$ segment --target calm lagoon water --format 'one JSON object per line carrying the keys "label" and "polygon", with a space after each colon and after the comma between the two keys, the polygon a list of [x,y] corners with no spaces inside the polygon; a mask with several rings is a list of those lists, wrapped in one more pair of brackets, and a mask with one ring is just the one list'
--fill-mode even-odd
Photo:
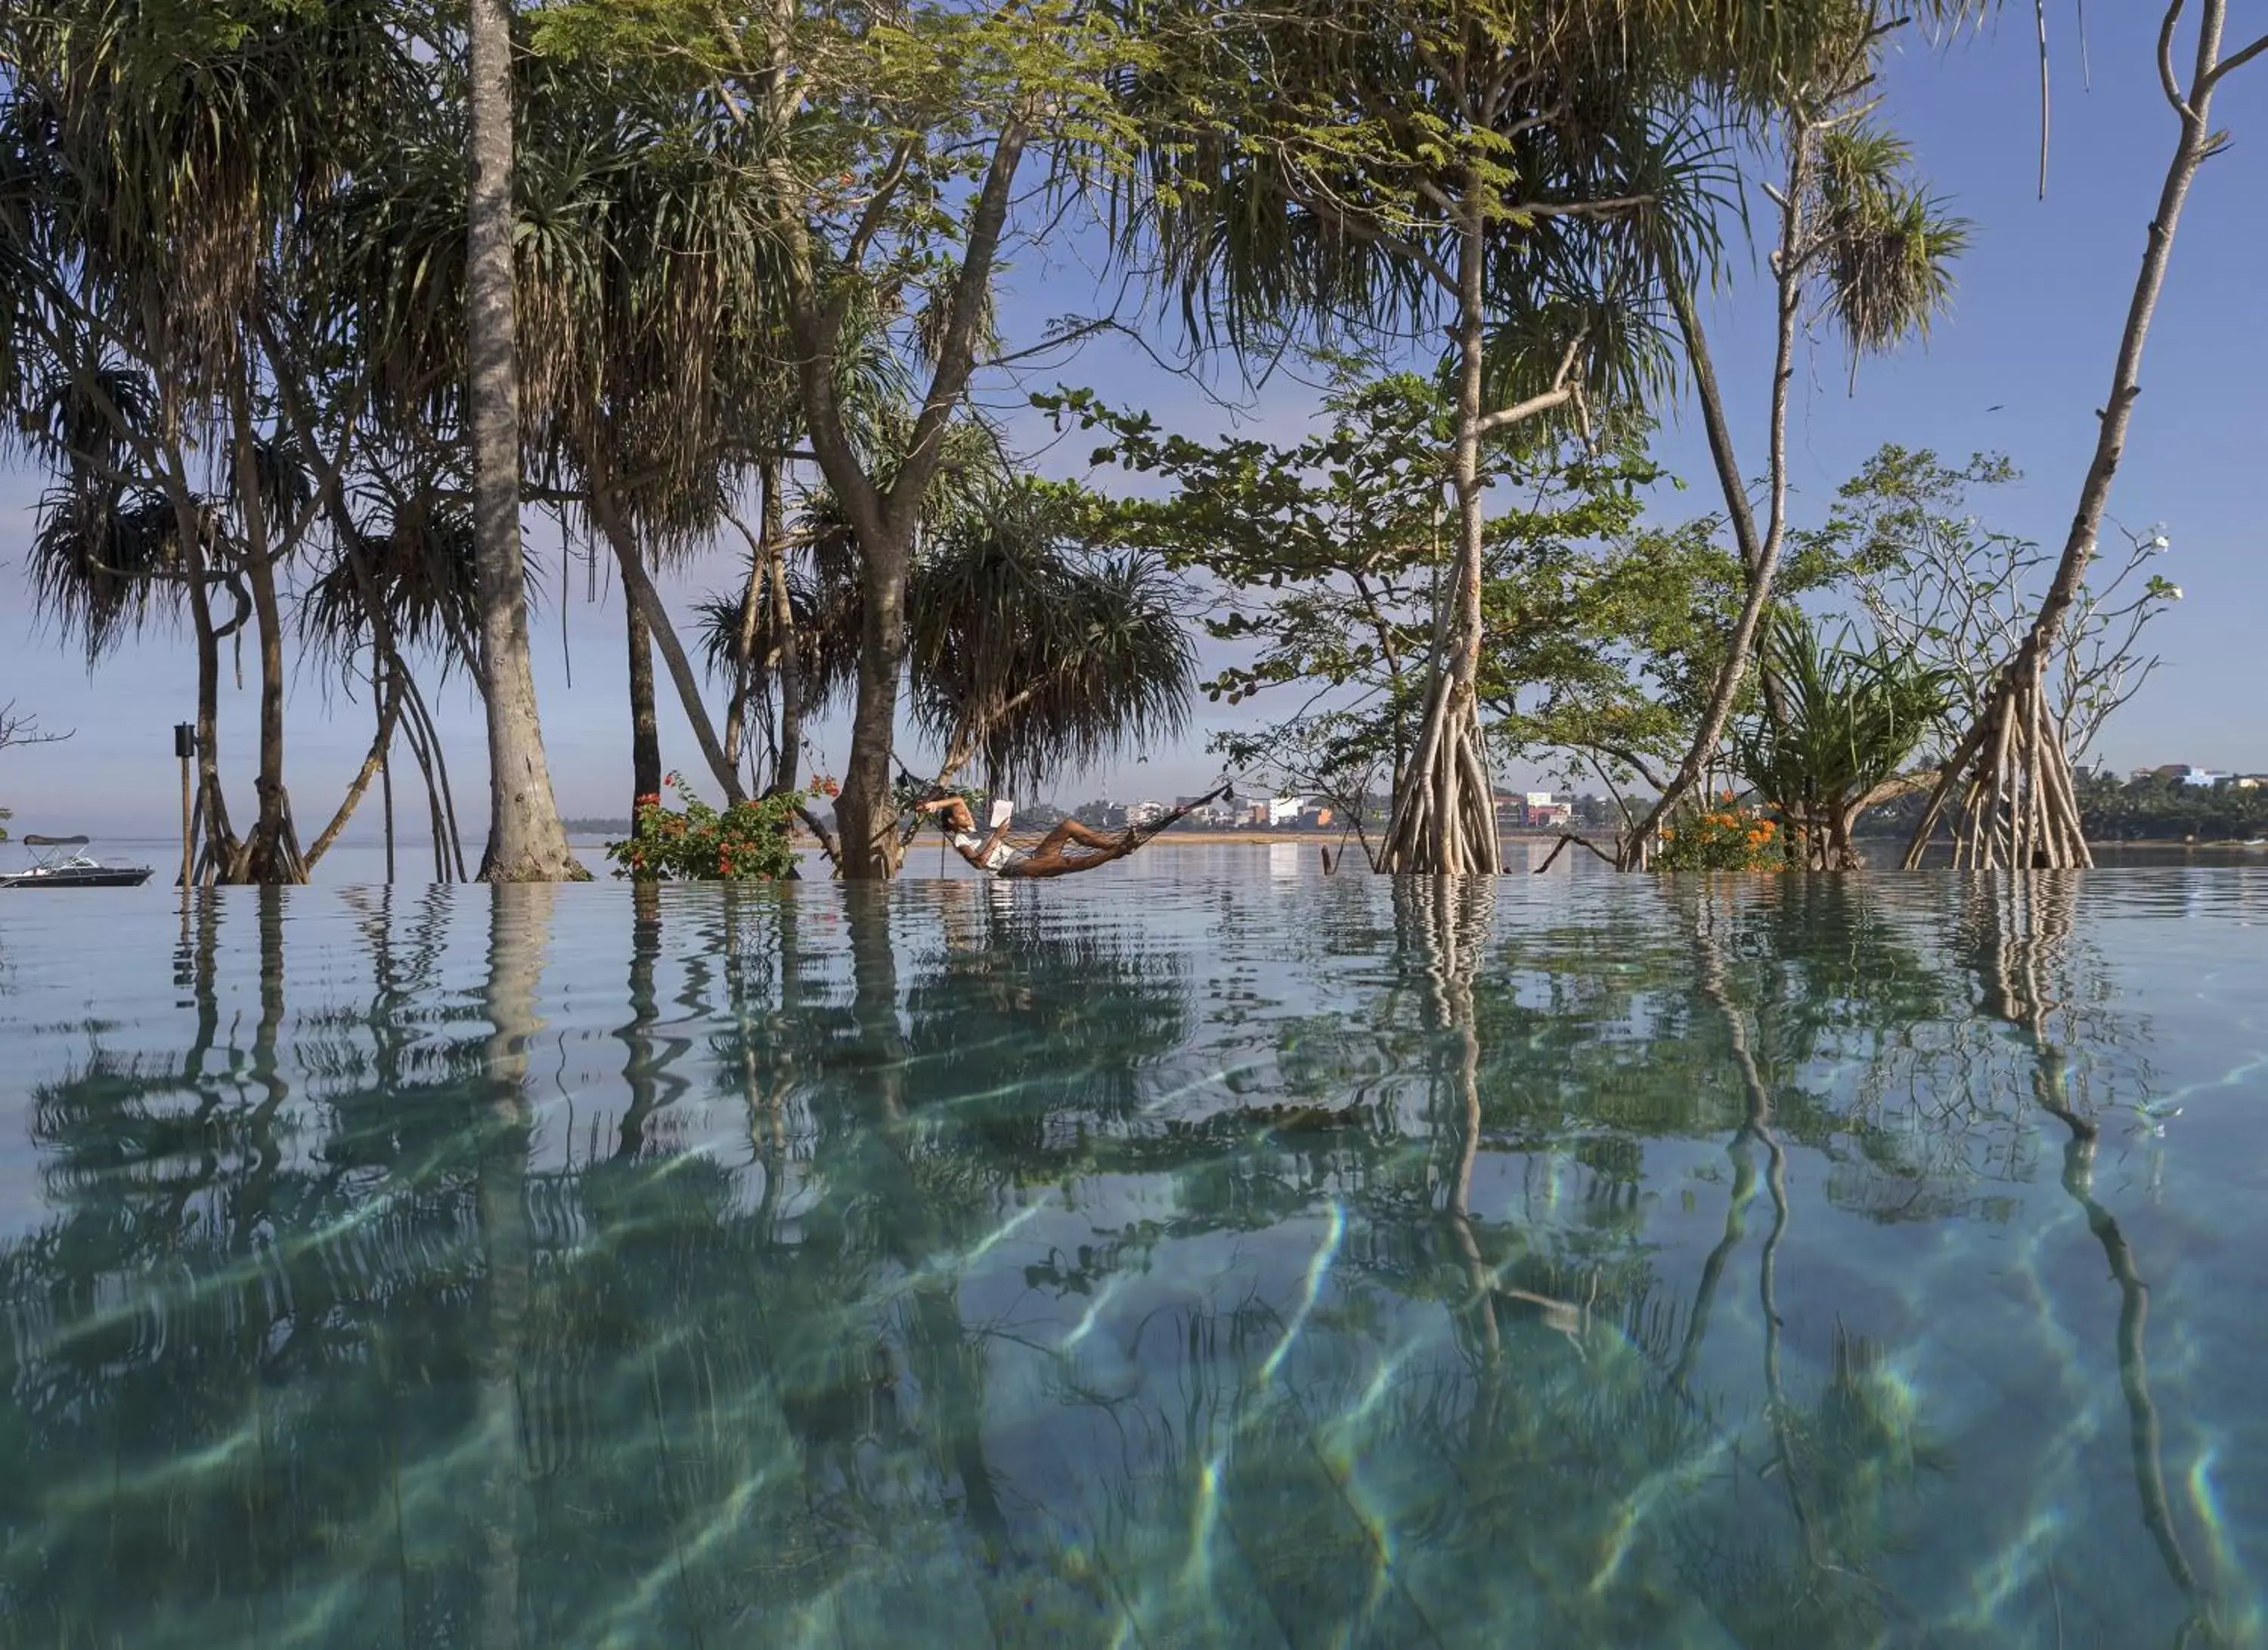
{"label": "calm lagoon water", "polygon": [[0,1646],[2139,1646],[2262,1643],[2267,1578],[2268,869],[1721,880],[1520,876],[1458,891],[1351,876],[1229,874],[1192,849],[1051,888],[941,881],[881,889],[414,888],[0,896]]}

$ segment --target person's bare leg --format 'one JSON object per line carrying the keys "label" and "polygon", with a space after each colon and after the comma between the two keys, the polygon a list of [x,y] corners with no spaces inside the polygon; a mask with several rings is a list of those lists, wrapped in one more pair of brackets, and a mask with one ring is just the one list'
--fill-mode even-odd
{"label": "person's bare leg", "polygon": [[1096,831],[1074,819],[1066,819],[1051,829],[1035,851],[1035,858],[1057,857],[1066,844],[1071,843],[1101,851],[1111,851],[1121,847],[1126,839],[1123,834],[1108,834]]}
{"label": "person's bare leg", "polygon": [[[1039,879],[1073,873],[1100,866],[1127,856],[1139,843],[1131,833],[1108,834],[1096,832],[1073,821],[1067,821],[1055,829],[1026,855],[1001,870],[1000,876],[1021,879]],[[1064,850],[1074,844],[1090,851],[1074,858],[1067,855]]]}

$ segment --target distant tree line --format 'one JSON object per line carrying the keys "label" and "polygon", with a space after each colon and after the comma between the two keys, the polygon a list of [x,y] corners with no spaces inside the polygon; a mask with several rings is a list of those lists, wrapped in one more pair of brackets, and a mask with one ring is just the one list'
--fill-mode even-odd
{"label": "distant tree line", "polygon": [[[2079,813],[2088,841],[2097,844],[2126,842],[2242,842],[2268,836],[2268,787],[2242,786],[2226,781],[2210,785],[2191,784],[2177,777],[2152,774],[2123,780],[2105,771],[2080,770],[2074,777]],[[1869,812],[1861,827],[1862,836],[1906,836],[1918,818],[1924,803],[1918,795],[1911,795]]]}

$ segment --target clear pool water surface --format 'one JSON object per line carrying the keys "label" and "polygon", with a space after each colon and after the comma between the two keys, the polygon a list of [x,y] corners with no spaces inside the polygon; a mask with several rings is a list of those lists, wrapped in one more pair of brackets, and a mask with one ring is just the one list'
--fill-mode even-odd
{"label": "clear pool water surface", "polygon": [[1050,887],[913,882],[891,889],[298,889],[0,895],[0,1646],[2129,1646],[2262,1643],[2268,1519],[2268,869],[1697,880],[1556,876],[1458,888],[1349,876],[1226,874],[1159,863]]}

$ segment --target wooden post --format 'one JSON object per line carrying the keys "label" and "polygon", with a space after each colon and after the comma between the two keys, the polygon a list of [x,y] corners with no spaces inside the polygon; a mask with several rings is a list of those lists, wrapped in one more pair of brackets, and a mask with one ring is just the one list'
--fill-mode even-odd
{"label": "wooden post", "polygon": [[182,861],[180,885],[185,893],[192,887],[194,840],[192,761],[195,750],[195,732],[193,724],[179,724],[174,727],[174,742],[181,775]]}

